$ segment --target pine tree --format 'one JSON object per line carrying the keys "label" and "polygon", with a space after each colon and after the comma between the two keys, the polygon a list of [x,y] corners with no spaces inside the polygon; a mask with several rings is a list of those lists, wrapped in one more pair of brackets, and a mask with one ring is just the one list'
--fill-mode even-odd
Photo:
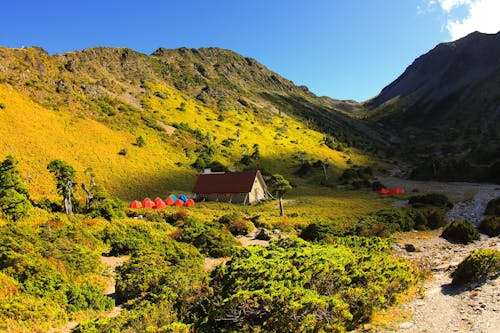
{"label": "pine tree", "polygon": [[73,167],[69,165],[65,162],[60,160],[53,160],[47,165],[47,169],[54,175],[56,181],[56,185],[58,192],[62,195],[63,199],[63,205],[65,209],[66,214],[71,215],[73,210],[73,203],[75,200],[73,195],[74,191],[76,172]]}
{"label": "pine tree", "polygon": [[27,216],[32,206],[29,196],[28,190],[21,177],[19,169],[17,165],[18,163],[17,159],[10,155],[0,164],[0,210],[4,215],[13,220],[16,221],[21,218]]}

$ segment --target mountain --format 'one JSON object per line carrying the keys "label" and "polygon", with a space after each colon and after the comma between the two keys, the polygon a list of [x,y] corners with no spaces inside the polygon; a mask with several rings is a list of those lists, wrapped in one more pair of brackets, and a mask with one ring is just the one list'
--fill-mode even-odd
{"label": "mountain", "polygon": [[[99,47],[62,54],[50,55],[39,47],[16,49],[0,48],[0,130],[1,135],[0,156],[12,154],[20,159],[21,168],[35,198],[42,198],[52,195],[54,186],[45,165],[52,159],[62,159],[75,167],[79,174],[78,182],[87,182],[89,170],[114,194],[125,200],[165,194],[173,190],[189,191],[198,171],[204,167],[237,169],[260,168],[265,174],[281,173],[296,183],[319,183],[323,176],[319,162],[329,161],[331,180],[351,163],[370,164],[372,159],[355,147],[375,150],[367,126],[351,127],[352,119],[336,110],[331,103],[271,71],[253,59],[241,56],[231,51],[214,48],[168,50],[161,48],[149,56],[126,48]],[[315,165],[299,177],[295,172],[305,162]]]}
{"label": "mountain", "polygon": [[433,160],[433,171],[422,177],[435,176],[442,179],[457,180],[477,179],[481,180],[490,176],[478,171],[482,175],[464,175],[466,168],[473,174],[474,165],[487,167],[499,161],[500,149],[500,34],[485,34],[476,32],[456,41],[439,44],[432,50],[416,59],[397,79],[382,90],[380,94],[365,104],[367,120],[374,128],[383,133],[409,158],[414,157],[416,162],[425,160],[430,169],[429,158],[444,159],[452,159],[459,164],[463,162],[467,164],[458,177],[450,174],[449,170],[439,173]]}

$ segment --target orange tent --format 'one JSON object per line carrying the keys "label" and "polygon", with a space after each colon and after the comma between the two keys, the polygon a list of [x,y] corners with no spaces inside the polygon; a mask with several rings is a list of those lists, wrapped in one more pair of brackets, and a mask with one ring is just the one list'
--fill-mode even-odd
{"label": "orange tent", "polygon": [[145,198],[142,202],[142,207],[145,208],[152,208],[156,205],[155,204],[150,198]]}
{"label": "orange tent", "polygon": [[182,206],[184,205],[184,201],[183,201],[179,199],[175,201],[173,205],[176,206]]}
{"label": "orange tent", "polygon": [[184,203],[185,208],[186,207],[190,207],[195,206],[195,204],[194,200],[190,199],[188,200]]}
{"label": "orange tent", "polygon": [[129,206],[131,209],[135,209],[142,208],[142,205],[140,201],[134,200],[136,201],[132,201]]}
{"label": "orange tent", "polygon": [[384,195],[389,193],[389,191],[387,189],[383,188],[381,190],[380,188],[379,194]]}
{"label": "orange tent", "polygon": [[166,207],[166,205],[162,198],[157,197],[154,201],[154,207],[152,208],[157,209],[162,209]]}
{"label": "orange tent", "polygon": [[178,198],[174,195],[172,194],[170,195],[166,198],[164,202],[165,202],[165,204],[169,205],[173,205],[177,199]]}

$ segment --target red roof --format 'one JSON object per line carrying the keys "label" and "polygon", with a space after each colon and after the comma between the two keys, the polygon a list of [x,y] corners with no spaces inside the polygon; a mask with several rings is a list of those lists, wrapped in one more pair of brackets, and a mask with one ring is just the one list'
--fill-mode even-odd
{"label": "red roof", "polygon": [[215,173],[200,174],[193,189],[193,193],[201,194],[220,193],[247,193],[251,191],[255,179],[260,172],[258,169],[257,171],[237,172]]}

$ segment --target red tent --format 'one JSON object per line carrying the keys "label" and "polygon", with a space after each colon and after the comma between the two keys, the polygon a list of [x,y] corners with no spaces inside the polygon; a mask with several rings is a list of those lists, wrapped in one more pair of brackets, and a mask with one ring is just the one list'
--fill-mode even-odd
{"label": "red tent", "polygon": [[156,205],[155,204],[150,198],[145,198],[142,202],[142,207],[145,208],[152,208]]}
{"label": "red tent", "polygon": [[166,205],[162,198],[157,197],[154,201],[154,205],[155,204],[153,208],[156,209],[162,209],[166,207]]}
{"label": "red tent", "polygon": [[132,201],[129,206],[131,209],[135,209],[142,208],[142,205],[140,201],[134,200],[136,201]]}
{"label": "red tent", "polygon": [[183,201],[179,199],[175,201],[173,205],[176,206],[182,206],[184,205],[184,201]]}
{"label": "red tent", "polygon": [[394,189],[390,189],[387,194],[392,195],[392,194],[396,194],[396,190]]}
{"label": "red tent", "polygon": [[384,195],[389,193],[389,191],[387,189],[383,188],[381,190],[380,188],[379,194]]}
{"label": "red tent", "polygon": [[195,206],[195,204],[194,200],[190,199],[188,200],[184,203],[185,208],[186,207],[190,207]]}
{"label": "red tent", "polygon": [[177,199],[177,197],[176,196],[171,194],[172,195],[170,195],[166,198],[164,202],[165,202],[165,204],[169,205],[173,205]]}
{"label": "red tent", "polygon": [[404,194],[405,192],[404,190],[398,187],[398,188],[395,189],[395,193],[398,194]]}

